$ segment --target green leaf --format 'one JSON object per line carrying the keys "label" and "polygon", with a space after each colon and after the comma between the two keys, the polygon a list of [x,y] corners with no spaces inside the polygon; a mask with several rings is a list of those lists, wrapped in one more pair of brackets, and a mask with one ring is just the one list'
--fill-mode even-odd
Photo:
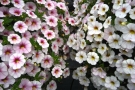
{"label": "green leaf", "polygon": [[19,87],[19,85],[21,81],[21,79],[18,79],[12,86],[11,90],[21,90]]}
{"label": "green leaf", "polygon": [[59,56],[57,55],[53,52],[52,51],[51,55],[53,58],[55,64],[58,64],[59,62]]}
{"label": "green leaf", "polygon": [[7,36],[4,36],[2,37],[3,39],[2,45],[5,45],[10,44],[8,40],[7,41]]}
{"label": "green leaf", "polygon": [[35,38],[30,38],[30,41],[33,47],[37,50],[42,50],[42,48],[38,43],[38,42],[33,39]]}
{"label": "green leaf", "polygon": [[35,13],[39,18],[43,18],[42,17],[44,14],[44,12],[39,12],[38,9],[38,7],[35,12]]}
{"label": "green leaf", "polygon": [[40,70],[35,76],[34,79],[38,81],[43,78],[41,77],[43,76],[39,76],[41,72]]}
{"label": "green leaf", "polygon": [[62,23],[59,19],[57,23],[58,23],[58,30],[61,30],[62,28]]}

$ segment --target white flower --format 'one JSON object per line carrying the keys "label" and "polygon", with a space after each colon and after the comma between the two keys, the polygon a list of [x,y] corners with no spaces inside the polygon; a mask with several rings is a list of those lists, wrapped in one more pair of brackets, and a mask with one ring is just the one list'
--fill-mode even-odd
{"label": "white flower", "polygon": [[88,34],[91,35],[96,34],[100,34],[101,33],[102,25],[102,24],[97,21],[94,22],[89,24],[88,27]]}
{"label": "white flower", "polygon": [[87,55],[87,62],[92,65],[97,65],[95,64],[99,61],[99,57],[97,53],[93,52],[89,52]]}
{"label": "white flower", "polygon": [[47,86],[47,90],[56,90],[57,88],[56,82],[53,80],[51,80]]}
{"label": "white flower", "polygon": [[112,76],[110,77],[106,77],[105,82],[105,87],[109,88],[110,89],[117,90],[117,86],[118,88],[120,86],[120,82],[118,81],[116,77]]}
{"label": "white flower", "polygon": [[98,14],[103,15],[109,10],[109,6],[106,4],[101,4],[98,11]]}
{"label": "white flower", "polygon": [[126,59],[128,60],[124,60],[122,63],[122,66],[125,73],[127,74],[131,74],[135,73],[135,61],[131,59]]}
{"label": "white flower", "polygon": [[135,8],[134,8],[130,10],[129,15],[130,13],[130,18],[133,19],[135,19]]}
{"label": "white flower", "polygon": [[5,20],[1,19],[0,20],[0,32],[2,32],[5,28],[3,25],[3,21]]}
{"label": "white flower", "polygon": [[86,76],[87,71],[85,67],[78,67],[77,70],[77,75],[80,76]]}
{"label": "white flower", "polygon": [[88,23],[88,24],[96,21],[96,17],[94,16],[89,16],[87,21]]}
{"label": "white flower", "polygon": [[77,53],[76,54],[75,60],[80,63],[83,63],[81,62],[86,61],[87,57],[85,52],[84,51],[80,51]]}
{"label": "white flower", "polygon": [[80,77],[79,80],[80,84],[85,86],[89,86],[90,81],[89,80],[88,78],[84,77]]}
{"label": "white flower", "polygon": [[97,41],[102,41],[104,36],[104,33],[102,32],[99,34],[95,34],[94,36],[94,40]]}
{"label": "white flower", "polygon": [[99,20],[104,21],[106,20],[107,16],[107,14],[103,14],[105,15],[99,15]]}
{"label": "white flower", "polygon": [[59,78],[62,74],[64,72],[60,69],[62,68],[58,66],[55,66],[52,70],[51,72],[52,74],[55,78]]}
{"label": "white flower", "polygon": [[102,55],[104,54],[107,49],[107,48],[106,44],[100,44],[98,47],[97,51]]}
{"label": "white flower", "polygon": [[113,9],[119,9],[122,4],[123,4],[123,0],[114,0]]}
{"label": "white flower", "polygon": [[64,78],[68,77],[70,74],[70,69],[69,68],[65,68],[63,72],[63,74]]}
{"label": "white flower", "polygon": [[0,55],[1,57],[2,53],[3,46],[0,42]]}
{"label": "white flower", "polygon": [[112,18],[111,17],[110,15],[105,21],[103,24],[104,28],[108,28],[111,23]]}
{"label": "white flower", "polygon": [[127,2],[126,4],[123,4],[115,13],[116,17],[123,18],[124,18],[131,9],[131,4],[130,6]]}
{"label": "white flower", "polygon": [[74,45],[76,41],[72,35],[70,36],[69,37],[67,43],[68,46],[71,47]]}
{"label": "white flower", "polygon": [[1,62],[3,63],[0,63],[0,79],[3,79],[7,77],[8,76],[7,67],[5,64],[6,63]]}
{"label": "white flower", "polygon": [[80,48],[83,49],[87,46],[86,45],[85,39],[81,39],[80,44]]}
{"label": "white flower", "polygon": [[76,69],[75,71],[74,69],[73,73],[72,78],[77,80],[78,78],[79,80],[79,76]]}

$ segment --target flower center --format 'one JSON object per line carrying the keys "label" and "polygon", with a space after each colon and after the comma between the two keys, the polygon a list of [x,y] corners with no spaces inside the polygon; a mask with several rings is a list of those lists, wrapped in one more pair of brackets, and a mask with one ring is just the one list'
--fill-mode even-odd
{"label": "flower center", "polygon": [[20,58],[16,57],[14,60],[14,64],[15,62],[16,64],[20,62]]}
{"label": "flower center", "polygon": [[128,64],[128,68],[131,69],[133,68],[133,65],[132,64]]}
{"label": "flower center", "polygon": [[130,30],[130,34],[133,34],[134,36],[135,32],[134,30]]}

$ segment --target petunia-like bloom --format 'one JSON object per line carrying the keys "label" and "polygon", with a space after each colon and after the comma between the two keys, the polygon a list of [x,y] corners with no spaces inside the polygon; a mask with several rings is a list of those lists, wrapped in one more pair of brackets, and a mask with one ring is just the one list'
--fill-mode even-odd
{"label": "petunia-like bloom", "polygon": [[87,71],[85,67],[78,67],[77,70],[77,74],[81,77],[82,76],[86,76]]}
{"label": "petunia-like bloom", "polygon": [[58,53],[59,48],[57,42],[53,41],[55,42],[52,42],[51,48],[53,52]]}
{"label": "petunia-like bloom", "polygon": [[31,82],[32,84],[32,90],[41,90],[41,88],[42,84],[38,81],[33,81]]}
{"label": "petunia-like bloom", "polygon": [[31,46],[32,48],[30,41],[24,38],[23,37],[20,43],[13,46],[13,49],[18,53],[29,53],[31,50]]}
{"label": "petunia-like bloom", "polygon": [[48,48],[49,46],[49,45],[46,39],[39,37],[38,36],[37,41],[42,48]]}
{"label": "petunia-like bloom", "polygon": [[3,5],[9,5],[10,4],[10,0],[1,0],[0,3]]}
{"label": "petunia-like bloom", "polygon": [[1,57],[2,53],[3,46],[0,42],[0,55]]}
{"label": "petunia-like bloom", "polygon": [[135,15],[134,11],[135,13],[135,8],[134,8],[130,10],[129,15],[130,13],[130,18],[133,19],[135,19]]}
{"label": "petunia-like bloom", "polygon": [[32,90],[32,84],[29,80],[24,78],[25,79],[21,79],[21,83],[19,84],[19,88],[21,88],[23,90]]}
{"label": "petunia-like bloom", "polygon": [[95,64],[99,61],[99,57],[97,53],[93,52],[89,52],[87,55],[87,62],[92,65],[97,65]]}
{"label": "petunia-like bloom", "polygon": [[127,13],[131,10],[131,5],[130,5],[128,3],[121,5],[121,6],[115,13],[116,17],[122,18],[126,17]]}
{"label": "petunia-like bloom", "polygon": [[65,3],[62,2],[58,2],[57,5],[60,9],[65,10],[63,11],[67,10]]}
{"label": "petunia-like bloom", "polygon": [[24,11],[24,9],[13,7],[12,6],[9,10],[9,12],[13,15],[17,16],[21,16]]}
{"label": "petunia-like bloom", "polygon": [[70,69],[69,68],[65,68],[63,72],[63,74],[64,78],[68,77],[70,74]]}
{"label": "petunia-like bloom", "polygon": [[79,78],[79,76],[76,69],[75,71],[74,69],[73,73],[72,78],[76,80],[80,79]]}
{"label": "petunia-like bloom", "polygon": [[68,23],[72,25],[73,26],[74,26],[76,21],[75,20],[74,18],[69,18],[68,21]]}
{"label": "petunia-like bloom", "polygon": [[8,41],[12,44],[17,44],[21,42],[21,39],[19,35],[17,34],[10,34],[8,37]]}
{"label": "petunia-like bloom", "polygon": [[2,51],[1,60],[4,61],[9,61],[10,56],[14,53],[14,49],[13,51],[12,47],[13,49],[12,45],[4,45]]}
{"label": "petunia-like bloom", "polygon": [[26,10],[26,13],[29,17],[33,18],[37,18],[37,16],[34,12],[30,10]]}
{"label": "petunia-like bloom", "polygon": [[9,66],[13,68],[14,69],[18,69],[22,67],[25,63],[26,61],[24,55],[23,55],[19,53],[15,53],[11,55],[9,61]]}
{"label": "petunia-like bloom", "polygon": [[0,13],[1,11],[0,15],[1,13],[0,17],[5,17],[10,15],[9,10],[9,8],[4,6],[0,7]]}
{"label": "petunia-like bloom", "polygon": [[39,67],[40,66],[33,65],[33,68],[31,72],[27,73],[30,77],[31,76],[35,77],[36,74],[40,71],[41,71]]}
{"label": "petunia-like bloom", "polygon": [[58,39],[57,37],[55,41],[57,42],[57,43],[60,48],[63,44],[64,42],[64,40],[62,38],[58,37]]}
{"label": "petunia-like bloom", "polygon": [[15,23],[13,27],[15,31],[21,33],[25,33],[27,31],[28,27],[23,21],[19,21],[15,22]]}
{"label": "petunia-like bloom", "polygon": [[117,9],[116,10],[120,8],[120,7],[123,3],[123,0],[114,0],[113,9]]}
{"label": "petunia-like bloom", "polygon": [[55,39],[55,33],[51,30],[47,30],[44,32],[44,36],[49,40],[53,39],[54,37]]}
{"label": "petunia-like bloom", "polygon": [[106,44],[99,44],[98,49],[97,48],[98,54],[99,52],[102,56],[104,54],[107,49],[107,48]]}
{"label": "petunia-like bloom", "polygon": [[105,21],[103,24],[104,28],[108,28],[111,23],[112,18],[111,17],[110,15]]}
{"label": "petunia-like bloom", "polygon": [[26,5],[25,4],[23,0],[13,0],[11,1],[14,6],[18,8],[22,8]]}
{"label": "petunia-like bloom", "polygon": [[0,80],[0,84],[3,85],[4,88],[8,88],[10,84],[11,85],[15,83],[15,79],[11,76],[9,75],[7,76],[3,79]]}
{"label": "petunia-like bloom", "polygon": [[0,79],[3,79],[7,77],[8,76],[7,67],[5,64],[6,63],[1,62],[3,63],[0,63]]}
{"label": "petunia-like bloom", "polygon": [[54,16],[47,16],[46,19],[46,23],[50,26],[56,27],[57,25],[57,23],[58,19]]}
{"label": "petunia-like bloom", "polygon": [[104,71],[103,70],[100,66],[99,68],[94,68],[91,70],[94,75],[96,76],[100,76],[101,78],[105,78],[106,76],[106,72]]}
{"label": "petunia-like bloom", "polygon": [[45,4],[47,2],[44,0],[36,0],[37,2],[37,3],[41,4]]}
{"label": "petunia-like bloom", "polygon": [[106,4],[101,4],[99,7],[98,14],[103,15],[109,10],[109,6]]}
{"label": "petunia-like bloom", "polygon": [[34,2],[26,2],[24,8],[25,10],[29,10],[34,11],[36,10],[36,6]]}
{"label": "petunia-like bloom", "polygon": [[48,13],[50,16],[58,16],[57,9],[52,9],[54,10],[49,10]]}
{"label": "petunia-like bloom", "polygon": [[57,88],[56,82],[53,80],[51,80],[47,86],[47,90],[56,90]]}
{"label": "petunia-like bloom", "polygon": [[0,32],[2,32],[5,28],[3,25],[3,21],[5,20],[1,19],[0,20]]}
{"label": "petunia-like bloom", "polygon": [[33,65],[30,59],[28,59],[25,64],[24,67],[26,68],[25,72],[28,73],[32,71],[33,69]]}
{"label": "petunia-like bloom", "polygon": [[60,69],[62,68],[58,66],[55,66],[52,70],[51,72],[52,74],[55,78],[59,78],[62,74],[64,72]]}
{"label": "petunia-like bloom", "polygon": [[31,33],[29,31],[25,31],[27,32],[21,34],[22,36],[22,38],[24,38],[28,40],[32,37]]}
{"label": "petunia-like bloom", "polygon": [[45,55],[41,62],[41,67],[45,68],[49,68],[52,67],[53,63],[54,62],[52,57],[49,55]]}
{"label": "petunia-like bloom", "polygon": [[88,78],[84,76],[85,77],[79,77],[79,81],[81,85],[88,86],[89,86],[90,81],[89,80]]}
{"label": "petunia-like bloom", "polygon": [[45,7],[49,10],[51,10],[55,9],[55,5],[54,5],[53,1],[49,0],[45,3]]}
{"label": "petunia-like bloom", "polygon": [[40,18],[31,18],[30,21],[31,22],[28,28],[30,31],[39,30],[41,27],[41,22]]}
{"label": "petunia-like bloom", "polygon": [[44,57],[44,53],[41,51],[34,51],[34,55],[32,57],[32,61],[34,64],[34,62],[38,63],[42,63],[41,62]]}
{"label": "petunia-like bloom", "polygon": [[88,34],[91,35],[96,34],[100,34],[101,32],[102,26],[103,28],[102,24],[97,21],[94,22],[88,25]]}

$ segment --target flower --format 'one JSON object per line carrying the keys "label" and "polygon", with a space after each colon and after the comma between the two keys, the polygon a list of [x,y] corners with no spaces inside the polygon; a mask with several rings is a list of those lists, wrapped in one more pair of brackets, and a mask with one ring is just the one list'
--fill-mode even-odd
{"label": "flower", "polygon": [[111,17],[110,15],[105,21],[103,24],[104,28],[108,28],[111,23],[112,18]]}
{"label": "flower", "polygon": [[54,16],[47,16],[46,19],[46,23],[50,26],[56,27],[57,25],[57,23],[58,19]]}
{"label": "flower", "polygon": [[64,10],[64,11],[68,9],[66,8],[65,3],[61,2],[58,2],[57,5],[60,9]]}
{"label": "flower", "polygon": [[54,10],[49,10],[48,13],[50,16],[58,16],[57,9],[52,9]]}
{"label": "flower", "polygon": [[69,18],[68,21],[68,23],[72,25],[73,27],[75,24],[75,19],[73,18]]}
{"label": "flower", "polygon": [[8,37],[8,41],[12,44],[17,44],[21,42],[21,39],[19,35],[17,34],[10,34]]}
{"label": "flower", "polygon": [[105,87],[109,88],[110,89],[116,89],[120,86],[120,82],[118,81],[116,77],[112,76],[110,77],[106,77],[105,82]]}
{"label": "flower", "polygon": [[93,52],[89,52],[87,55],[87,61],[89,64],[96,65],[96,64],[99,60],[99,57],[97,53]]}
{"label": "flower", "polygon": [[113,9],[117,9],[116,10],[120,8],[123,3],[123,0],[114,0]]}
{"label": "flower", "polygon": [[124,18],[131,9],[131,5],[130,5],[127,3],[122,5],[121,6],[118,10],[117,9],[115,13],[116,17],[123,18]]}
{"label": "flower", "polygon": [[41,4],[45,4],[47,2],[44,0],[36,0],[37,2],[37,3]]}
{"label": "flower", "polygon": [[28,27],[23,21],[19,21],[15,22],[15,23],[13,27],[16,32],[23,33],[26,31],[27,31]]}
{"label": "flower", "polygon": [[6,5],[10,4],[10,0],[1,0],[0,2],[2,5]]}
{"label": "flower", "polygon": [[41,86],[42,84],[38,81],[33,81],[31,82],[32,84],[32,90],[41,90]]}
{"label": "flower", "polygon": [[63,72],[63,74],[64,78],[68,77],[70,75],[70,71],[69,68],[65,68]]}
{"label": "flower", "polygon": [[56,66],[54,67],[53,68],[51,72],[52,74],[55,78],[59,78],[62,74],[64,72],[60,69],[62,68],[58,66]]}
{"label": "flower", "polygon": [[80,63],[83,63],[83,61],[86,61],[87,57],[85,52],[84,51],[80,51],[76,53],[76,55],[75,60]]}
{"label": "flower", "polygon": [[81,85],[88,86],[89,86],[89,84],[90,82],[88,78],[84,77],[80,77],[79,80]]}
{"label": "flower", "polygon": [[82,76],[86,76],[87,71],[85,67],[78,67],[77,70],[77,74],[80,78]]}
{"label": "flower", "polygon": [[49,40],[53,39],[54,37],[55,39],[55,33],[51,30],[47,30],[44,32],[44,36]]}
{"label": "flower", "polygon": [[103,15],[109,10],[109,6],[106,4],[101,4],[98,11],[98,14]]}
{"label": "flower", "polygon": [[135,61],[132,59],[126,59],[128,60],[124,60],[122,63],[123,71],[127,74],[133,74],[135,71]]}
{"label": "flower", "polygon": [[45,3],[45,7],[49,10],[51,10],[55,9],[55,5],[54,5],[53,1],[49,0]]}
{"label": "flower", "polygon": [[36,6],[34,2],[26,2],[24,8],[25,10],[29,10],[34,11],[36,10]]}
{"label": "flower", "polygon": [[21,75],[25,73],[26,68],[24,67],[22,67],[18,69],[14,69],[10,67],[8,70],[9,74],[13,77],[15,78],[19,78]]}
{"label": "flower", "polygon": [[49,29],[48,25],[44,22],[42,22],[41,25],[41,32],[44,34],[46,30],[50,30]]}
{"label": "flower", "polygon": [[25,79],[21,79],[21,83],[19,84],[19,88],[23,89],[24,90],[32,90],[32,84],[29,80],[24,78]]}
{"label": "flower", "polygon": [[97,49],[100,54],[103,55],[107,49],[107,48],[106,44],[101,44],[97,47],[99,48]]}
{"label": "flower", "polygon": [[58,53],[59,48],[57,42],[53,41],[55,42],[52,42],[51,48],[53,52]]}
{"label": "flower", "polygon": [[2,53],[3,46],[0,42],[0,55],[1,57]]}
{"label": "flower", "polygon": [[31,50],[32,45],[31,45],[30,41],[24,38],[23,37],[20,43],[13,46],[13,49],[16,50],[16,53],[29,53]]}
{"label": "flower", "polygon": [[26,13],[29,17],[33,18],[37,18],[37,16],[34,12],[30,10],[26,10]]}
{"label": "flower", "polygon": [[47,88],[45,89],[50,90],[56,90],[57,88],[56,82],[53,80],[51,80],[47,86]]}
{"label": "flower", "polygon": [[96,76],[100,76],[101,78],[105,78],[106,74],[105,70],[104,72],[103,70],[100,66],[99,68],[94,68],[92,69],[92,73]]}
{"label": "flower", "polygon": [[102,29],[102,24],[97,21],[94,22],[89,24],[88,27],[88,34],[91,35],[96,34],[100,34],[101,33],[100,29]]}
{"label": "flower", "polygon": [[8,76],[7,67],[5,64],[6,63],[1,62],[3,63],[0,63],[0,79],[3,79],[7,77]]}
{"label": "flower", "polygon": [[9,10],[9,12],[13,15],[17,16],[21,16],[24,11],[24,10],[19,8],[13,7],[12,6]]}
{"label": "flower", "polygon": [[135,15],[134,11],[135,13],[135,8],[134,8],[130,10],[129,15],[130,13],[130,18],[133,19],[135,19]]}
{"label": "flower", "polygon": [[9,61],[9,66],[13,68],[14,69],[18,69],[22,67],[26,61],[24,57],[25,56],[19,53],[15,53],[11,55]]}
{"label": "flower", "polygon": [[25,5],[23,0],[13,0],[11,1],[14,6],[18,8],[23,8]]}
{"label": "flower", "polygon": [[39,38],[38,36],[37,41],[42,48],[48,48],[49,46],[49,45],[46,39],[44,39],[40,37]]}
{"label": "flower", "polygon": [[5,20],[1,19],[0,20],[0,32],[2,32],[5,28],[3,25],[3,21]]}
{"label": "flower", "polygon": [[41,67],[46,68],[51,68],[53,64],[53,62],[54,62],[52,57],[49,55],[45,55],[41,62]]}

